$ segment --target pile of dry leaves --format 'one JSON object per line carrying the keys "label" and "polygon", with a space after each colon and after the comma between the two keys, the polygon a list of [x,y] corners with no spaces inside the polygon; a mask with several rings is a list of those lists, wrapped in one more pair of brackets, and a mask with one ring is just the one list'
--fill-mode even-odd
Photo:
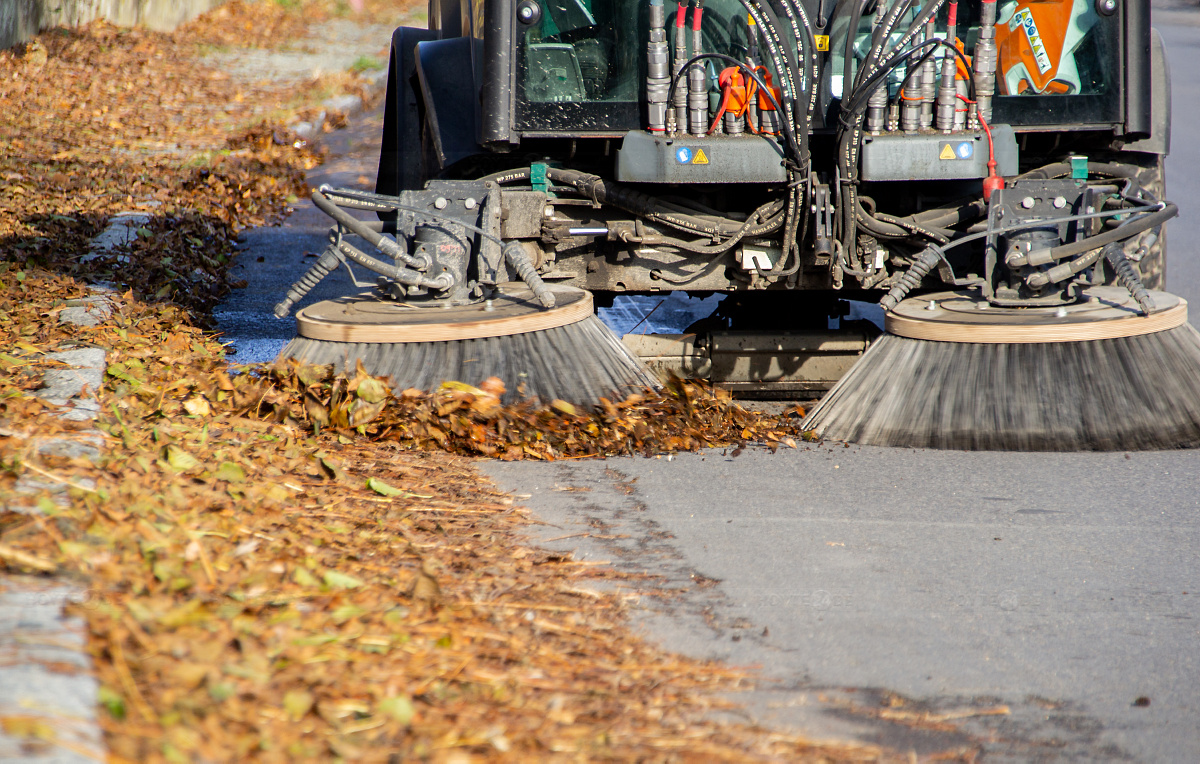
{"label": "pile of dry leaves", "polygon": [[239,415],[304,426],[319,432],[322,427],[353,431],[370,439],[394,442],[406,449],[443,450],[462,455],[496,457],[504,460],[574,458],[667,453],[759,441],[773,449],[783,445],[795,448],[804,411],[797,406],[780,417],[748,411],[735,404],[727,393],[693,382],[672,378],[662,392],[646,390],[616,402],[603,399],[592,411],[561,401],[527,400],[507,406],[500,403],[506,387],[494,376],[479,387],[448,381],[432,394],[411,388],[393,396],[386,380],[367,374],[359,363],[355,375],[335,373],[332,366],[307,366],[291,360],[276,365],[238,368],[233,377],[221,370],[195,380],[194,395],[187,403],[206,410],[215,405]]}

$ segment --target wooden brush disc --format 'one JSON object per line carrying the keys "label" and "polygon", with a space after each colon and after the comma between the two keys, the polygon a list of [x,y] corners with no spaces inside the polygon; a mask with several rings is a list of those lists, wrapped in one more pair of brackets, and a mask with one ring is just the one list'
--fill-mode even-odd
{"label": "wooden brush disc", "polygon": [[1137,336],[1167,330],[1187,322],[1187,302],[1181,298],[1161,291],[1150,291],[1156,310],[1148,316],[1141,315],[1137,304],[1126,289],[1119,287],[1090,287],[1084,290],[1086,301],[1061,307],[1031,308],[1003,308],[991,306],[976,292],[943,292],[905,299],[885,316],[885,330],[892,334],[915,339],[962,343],[1023,344],[1088,341]]}
{"label": "wooden brush disc", "polygon": [[556,328],[577,322],[593,315],[593,304],[590,292],[573,287],[557,285],[550,286],[556,300],[555,307],[547,309],[539,303],[529,288],[520,282],[498,285],[495,296],[488,302],[455,307],[425,306],[418,307],[368,294],[364,294],[320,302],[304,308],[296,314],[298,334],[309,339],[349,343],[398,343],[455,341],[513,335]]}

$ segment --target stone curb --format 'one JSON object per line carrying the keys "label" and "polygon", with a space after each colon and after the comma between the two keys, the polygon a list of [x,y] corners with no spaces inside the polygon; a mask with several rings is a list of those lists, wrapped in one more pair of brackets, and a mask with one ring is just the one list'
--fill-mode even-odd
{"label": "stone curb", "polygon": [[[97,716],[98,687],[88,647],[83,619],[65,615],[67,604],[88,602],[88,592],[76,583],[43,577],[5,575],[0,576],[0,716],[8,722],[0,731],[0,761],[33,764],[79,764],[105,760],[107,754]],[[103,384],[107,353],[102,348],[76,347],[49,354],[48,358],[64,365],[46,372],[38,396],[60,409],[58,415],[70,421],[93,421],[99,414],[98,392]],[[36,446],[36,453],[99,461],[105,442],[104,435],[94,428],[63,436],[42,439]],[[59,322],[79,326],[96,326],[111,316],[115,291],[99,285],[84,299],[70,301],[58,315]],[[68,505],[67,485],[27,472],[18,479],[7,509],[42,514],[42,508],[20,500],[47,495],[55,504]],[[94,480],[81,479],[75,484],[94,488]],[[93,242],[93,248],[112,229],[112,225]]]}

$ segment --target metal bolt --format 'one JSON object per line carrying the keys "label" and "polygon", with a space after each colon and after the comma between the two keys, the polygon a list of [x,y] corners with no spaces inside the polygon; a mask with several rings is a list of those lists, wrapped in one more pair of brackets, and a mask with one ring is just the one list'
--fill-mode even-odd
{"label": "metal bolt", "polygon": [[1055,209],[1061,209],[1065,207],[1066,203],[1065,197],[1061,196],[1057,196],[1052,200],[1052,204]]}
{"label": "metal bolt", "polygon": [[1067,311],[1066,307],[1059,307],[1056,311],[1055,315],[1059,318],[1065,318],[1067,315]]}
{"label": "metal bolt", "polygon": [[544,217],[553,217],[555,212],[553,205],[547,205],[544,209]]}
{"label": "metal bolt", "polygon": [[476,208],[477,203],[476,199],[468,197],[464,202],[464,207],[469,210]]}
{"label": "metal bolt", "polygon": [[933,311],[937,310],[937,302],[932,299],[926,309],[926,310]]}
{"label": "metal bolt", "polygon": [[489,299],[485,301],[484,312],[490,312],[494,311],[494,306],[493,301]]}
{"label": "metal bolt", "polygon": [[439,197],[435,199],[434,204],[435,208],[440,210],[446,208],[448,204],[447,199],[443,197]]}
{"label": "metal bolt", "polygon": [[1023,198],[1021,202],[1021,206],[1025,209],[1031,209],[1035,204],[1035,198],[1028,196]]}

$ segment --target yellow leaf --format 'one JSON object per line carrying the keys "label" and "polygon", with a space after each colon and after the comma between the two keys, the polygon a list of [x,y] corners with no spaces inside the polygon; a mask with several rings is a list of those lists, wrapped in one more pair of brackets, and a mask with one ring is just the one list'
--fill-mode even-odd
{"label": "yellow leaf", "polygon": [[327,570],[323,575],[324,584],[332,588],[343,588],[347,589],[359,587],[363,585],[363,581],[353,576],[333,570]]}
{"label": "yellow leaf", "polygon": [[557,399],[551,402],[550,407],[562,413],[569,416],[576,416],[578,412],[575,406],[563,400]]}
{"label": "yellow leaf", "polygon": [[379,713],[389,717],[403,726],[409,726],[415,714],[415,709],[411,699],[407,696],[388,697],[380,702],[378,708]]}
{"label": "yellow leaf", "polygon": [[182,662],[175,665],[171,672],[176,680],[189,689],[193,689],[199,686],[209,673],[209,667],[203,664],[186,662]]}
{"label": "yellow leaf", "polygon": [[[467,393],[478,396],[487,396],[488,393],[478,388],[462,382],[454,381],[446,381],[441,384],[439,388],[439,392],[460,392]],[[406,389],[405,393],[409,392]]]}
{"label": "yellow leaf", "polygon": [[198,417],[207,417],[211,415],[211,409],[207,400],[202,396],[193,396],[183,403],[184,408],[190,415]]}
{"label": "yellow leaf", "polygon": [[314,703],[314,699],[311,693],[303,690],[290,690],[284,694],[283,703],[283,707],[287,716],[290,721],[297,722],[307,714],[312,708]]}
{"label": "yellow leaf", "polygon": [[158,619],[159,624],[167,628],[175,628],[192,623],[202,622],[208,619],[208,614],[204,609],[202,600],[192,599],[170,610]]}

